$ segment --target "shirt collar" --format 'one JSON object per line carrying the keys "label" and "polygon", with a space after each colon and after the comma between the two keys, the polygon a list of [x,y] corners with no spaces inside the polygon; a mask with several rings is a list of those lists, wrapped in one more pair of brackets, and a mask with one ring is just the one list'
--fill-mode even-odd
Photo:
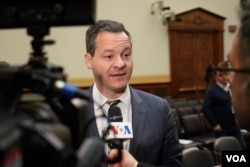
{"label": "shirt collar", "polygon": [[127,85],[126,89],[124,93],[125,94],[121,94],[123,95],[119,98],[123,104],[124,103],[127,107],[128,106],[131,104],[131,94],[129,86]]}
{"label": "shirt collar", "polygon": [[229,91],[230,87],[230,83],[226,83],[228,84],[225,86],[218,82],[216,82],[218,86],[222,88],[223,90],[228,91]]}
{"label": "shirt collar", "polygon": [[[93,95],[92,95],[94,100],[94,104],[100,107],[102,107],[108,99],[109,100],[116,100],[114,99],[109,99],[104,96],[97,88],[95,83],[94,82],[93,89]],[[116,99],[120,99],[122,103],[123,103],[127,106],[129,106],[131,103],[131,95],[129,85],[127,85],[125,92],[118,98]]]}

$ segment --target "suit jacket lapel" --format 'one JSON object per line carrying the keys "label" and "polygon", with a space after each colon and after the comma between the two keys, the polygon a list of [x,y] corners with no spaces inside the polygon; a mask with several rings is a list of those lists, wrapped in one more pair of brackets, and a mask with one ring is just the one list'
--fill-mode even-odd
{"label": "suit jacket lapel", "polygon": [[133,155],[135,155],[144,130],[145,121],[146,115],[146,109],[143,105],[143,101],[142,100],[133,88],[131,88],[132,108],[132,123],[133,135],[133,139],[130,140],[130,145],[129,152]]}
{"label": "suit jacket lapel", "polygon": [[228,98],[231,98],[231,94],[230,90],[231,92],[230,87],[228,91],[226,91],[221,87],[217,84],[217,85],[222,92],[223,90],[223,94],[224,93],[228,96],[230,97]]}

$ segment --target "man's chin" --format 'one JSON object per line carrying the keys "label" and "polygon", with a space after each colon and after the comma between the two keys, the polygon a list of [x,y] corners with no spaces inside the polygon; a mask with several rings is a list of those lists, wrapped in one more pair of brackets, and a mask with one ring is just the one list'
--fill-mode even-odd
{"label": "man's chin", "polygon": [[113,86],[113,90],[117,93],[121,93],[125,92],[127,85],[128,84],[123,84],[121,85],[117,85]]}

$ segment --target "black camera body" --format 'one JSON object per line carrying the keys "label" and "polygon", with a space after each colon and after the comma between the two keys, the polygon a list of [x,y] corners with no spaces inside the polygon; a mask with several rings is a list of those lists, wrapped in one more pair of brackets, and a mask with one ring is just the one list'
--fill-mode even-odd
{"label": "black camera body", "polygon": [[[33,37],[31,44],[33,51],[27,63],[20,66],[12,66],[5,63],[0,63],[0,167],[12,166],[17,167],[74,167],[84,163],[78,158],[82,155],[84,160],[84,154],[78,156],[76,152],[80,149],[85,138],[88,103],[87,97],[81,96],[70,96],[65,96],[61,91],[61,87],[55,86],[58,81],[65,83],[67,78],[62,67],[49,63],[43,48],[44,45],[55,43],[50,40],[44,41],[44,36],[49,34],[49,27],[54,26],[88,25],[95,23],[95,0],[62,0],[45,0],[34,1],[30,0],[23,1],[15,0],[0,0],[0,29],[13,28],[27,28],[27,34]],[[92,144],[97,145],[96,141],[88,142],[88,146]],[[88,164],[96,164],[97,162]],[[100,157],[104,155],[100,154]]]}
{"label": "black camera body", "polygon": [[[71,149],[71,141],[72,139],[70,129],[65,125],[61,123],[57,120],[53,118],[54,116],[49,114],[50,110],[48,105],[47,107],[45,103],[34,102],[21,105],[17,114],[15,115],[11,115],[7,113],[1,113],[0,134],[0,163],[0,167],[11,166],[29,167],[34,166],[42,167],[46,166],[50,167],[55,166],[74,166],[74,163],[76,163],[76,159],[70,159],[74,155]],[[37,116],[32,116],[29,112],[33,112]]]}
{"label": "black camera body", "polygon": [[63,72],[63,68],[49,64],[45,61],[43,57],[37,57],[25,65],[19,67],[5,66],[0,68],[0,83],[1,87],[0,106],[0,167],[4,167],[9,165],[29,167],[30,166],[42,167],[47,166],[60,167],[73,166],[77,162],[75,152],[79,147],[85,138],[85,129],[88,110],[88,102],[84,99],[74,97],[70,98],[62,95],[55,85],[56,81],[65,81],[65,76]]}

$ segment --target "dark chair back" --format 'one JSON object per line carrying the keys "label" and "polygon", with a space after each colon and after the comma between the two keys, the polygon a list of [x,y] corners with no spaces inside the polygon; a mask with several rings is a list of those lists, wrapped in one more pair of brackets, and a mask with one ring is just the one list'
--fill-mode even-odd
{"label": "dark chair back", "polygon": [[184,130],[184,134],[187,138],[195,141],[202,142],[204,146],[209,146],[213,144],[215,138],[214,133],[210,132],[209,133],[205,133],[204,126],[201,120],[201,116],[198,114],[189,114],[191,115],[186,115],[182,117],[183,128]]}
{"label": "dark chair back", "polygon": [[193,114],[193,109],[192,108],[187,106],[185,106],[177,108],[177,111],[180,118],[185,115],[188,115]]}
{"label": "dark chair back", "polygon": [[174,107],[178,109],[178,108],[183,107],[187,107],[188,105],[186,100],[180,100],[176,101],[175,99],[174,103]]}
{"label": "dark chair back", "polygon": [[215,139],[214,144],[214,148],[215,158],[217,162],[218,163],[220,164],[221,163],[221,159],[222,151],[238,151],[242,150],[241,146],[239,142],[235,137],[231,136],[221,136],[223,137],[219,137]]}
{"label": "dark chair back", "polygon": [[207,148],[203,147],[191,147],[183,150],[183,167],[213,167],[215,164],[212,154]]}

